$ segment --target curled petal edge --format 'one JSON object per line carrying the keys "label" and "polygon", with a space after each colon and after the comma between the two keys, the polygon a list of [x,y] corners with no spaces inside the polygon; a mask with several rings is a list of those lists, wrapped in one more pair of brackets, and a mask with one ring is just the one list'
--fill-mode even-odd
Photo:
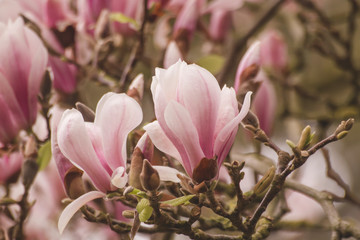
{"label": "curled petal edge", "polygon": [[62,234],[65,228],[75,213],[83,206],[89,202],[95,199],[104,197],[105,195],[106,194],[98,191],[91,191],[81,196],[75,200],[65,207],[59,218],[58,225],[58,229],[60,233],[61,234]]}

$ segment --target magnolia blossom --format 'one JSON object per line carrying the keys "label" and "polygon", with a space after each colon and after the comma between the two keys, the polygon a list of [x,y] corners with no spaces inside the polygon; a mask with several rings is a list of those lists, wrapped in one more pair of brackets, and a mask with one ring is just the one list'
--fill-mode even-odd
{"label": "magnolia blossom", "polygon": [[87,173],[98,190],[105,192],[114,189],[114,184],[117,188],[125,186],[127,179],[125,170],[126,166],[126,141],[128,133],[138,126],[142,120],[142,110],[138,103],[132,98],[124,94],[107,93],[102,97],[97,106],[95,119],[94,123],[90,122],[85,122],[80,112],[76,109],[66,110],[63,115],[59,123],[57,134],[58,145],[62,153],[75,165]]}
{"label": "magnolia blossom", "polygon": [[205,69],[194,64],[189,65],[183,61],[179,61],[167,69],[157,68],[151,86],[157,120],[144,127],[153,142],[157,148],[179,160],[190,177],[193,177],[193,172],[203,159],[217,159],[217,168],[219,168],[229,151],[233,142],[238,129],[238,125],[246,115],[250,106],[250,93],[247,94],[242,108],[239,114],[239,111],[234,89],[225,86],[221,90],[215,77]]}
{"label": "magnolia blossom", "polygon": [[30,127],[35,122],[37,114],[37,97],[48,59],[48,54],[39,37],[31,30],[25,27],[22,19],[18,18],[14,22],[10,21],[6,24],[0,23],[0,113],[0,142],[6,143],[15,137],[21,129],[25,129]]}

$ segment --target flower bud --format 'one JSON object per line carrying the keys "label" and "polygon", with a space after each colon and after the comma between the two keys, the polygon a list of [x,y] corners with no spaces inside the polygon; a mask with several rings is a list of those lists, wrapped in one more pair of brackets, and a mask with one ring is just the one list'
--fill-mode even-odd
{"label": "flower bud", "polygon": [[308,124],[303,130],[301,134],[301,136],[297,145],[300,150],[305,149],[310,145],[312,139],[311,128]]}
{"label": "flower bud", "polygon": [[139,176],[142,171],[144,158],[142,153],[140,149],[137,147],[136,147],[132,155],[130,168],[129,175],[129,182],[130,186],[131,186],[138,189],[143,189],[140,181],[140,177]]}
{"label": "flower bud", "polygon": [[71,167],[66,173],[64,177],[64,186],[67,194],[71,199],[75,199],[79,197],[85,193],[85,190],[83,182],[82,177],[83,172],[77,168],[75,167]]}
{"label": "flower bud", "polygon": [[193,179],[196,183],[200,183],[204,181],[207,181],[212,179],[217,176],[218,171],[218,167],[217,162],[215,159],[212,159],[202,158],[197,167],[194,168],[192,177]]}
{"label": "flower bud", "polygon": [[89,107],[84,104],[80,102],[77,102],[75,105],[77,110],[81,113],[84,119],[84,121],[89,122],[94,122],[95,116],[95,115],[94,111],[89,108]]}
{"label": "flower bud", "polygon": [[129,87],[127,93],[127,95],[133,98],[139,103],[141,103],[142,97],[143,99],[144,87],[144,78],[143,74],[138,74],[132,82]]}
{"label": "flower bud", "polygon": [[147,159],[144,159],[143,166],[140,176],[141,185],[142,185],[144,189],[149,191],[153,191],[157,190],[160,185],[160,180],[159,173],[155,170]]}
{"label": "flower bud", "polygon": [[30,159],[25,161],[22,168],[22,182],[25,187],[25,189],[28,189],[31,185],[33,182],[38,171],[38,164],[34,161]]}
{"label": "flower bud", "polygon": [[273,165],[259,181],[255,186],[254,189],[254,193],[255,195],[260,197],[264,196],[270,186],[271,183],[275,175],[275,171],[276,169]]}

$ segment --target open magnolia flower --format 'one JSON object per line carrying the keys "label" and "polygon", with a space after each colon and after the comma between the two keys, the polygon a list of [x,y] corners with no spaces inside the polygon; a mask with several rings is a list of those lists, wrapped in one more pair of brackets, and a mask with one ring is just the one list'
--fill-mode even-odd
{"label": "open magnolia flower", "polygon": [[63,154],[67,158],[76,166],[85,171],[99,191],[88,192],[69,204],[60,217],[58,225],[60,232],[62,232],[70,219],[81,206],[94,199],[104,197],[106,192],[118,188],[124,187],[128,181],[126,171],[126,146],[127,134],[141,123],[143,117],[141,108],[137,102],[132,98],[124,94],[106,93],[100,100],[97,106],[94,123],[90,122],[85,122],[81,113],[77,109],[66,110],[63,115],[59,123],[57,133],[58,146]]}
{"label": "open magnolia flower", "polygon": [[213,75],[205,69],[194,64],[189,65],[185,62],[179,61],[166,69],[157,68],[152,82],[151,89],[153,95],[155,110],[157,121],[149,124],[144,127],[156,147],[165,153],[169,154],[181,163],[189,176],[198,183],[206,180],[210,180],[217,176],[219,168],[229,151],[234,141],[238,129],[238,125],[247,114],[250,106],[250,91],[246,96],[240,114],[238,109],[238,105],[234,89],[225,86],[221,90],[217,81]]}

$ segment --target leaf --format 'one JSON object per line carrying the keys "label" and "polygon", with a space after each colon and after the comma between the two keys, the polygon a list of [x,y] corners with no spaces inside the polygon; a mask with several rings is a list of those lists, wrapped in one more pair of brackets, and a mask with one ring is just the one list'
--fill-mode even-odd
{"label": "leaf", "polygon": [[185,196],[184,196],[177,198],[161,202],[159,203],[166,204],[172,206],[178,206],[184,204],[188,204],[188,201],[194,197],[196,195],[187,195]]}
{"label": "leaf", "polygon": [[135,29],[139,29],[139,25],[136,20],[125,15],[119,12],[115,12],[117,13],[111,13],[110,16],[110,20],[122,23],[128,23],[132,25]]}
{"label": "leaf", "polygon": [[140,200],[136,207],[136,209],[139,214],[139,218],[141,222],[145,222],[146,221],[151,217],[153,210],[153,209],[150,205],[150,203],[148,199],[143,198],[143,199]]}
{"label": "leaf", "polygon": [[206,69],[215,75],[215,74],[219,73],[223,66],[225,61],[224,57],[223,57],[219,55],[212,54],[203,57],[199,59],[197,59],[199,60],[195,63],[202,67]]}
{"label": "leaf", "polygon": [[136,195],[137,196],[141,198],[147,198],[147,196],[145,192],[140,190],[136,188],[134,188],[133,191],[132,191],[129,193],[128,194]]}
{"label": "leaf", "polygon": [[145,207],[150,206],[150,203],[148,199],[142,198],[144,199],[141,199],[138,203],[136,207],[137,212],[141,213],[141,212]]}
{"label": "leaf", "polygon": [[139,218],[141,222],[145,222],[146,221],[152,216],[153,208],[150,206],[146,206],[139,214]]}
{"label": "leaf", "polygon": [[51,145],[50,141],[46,141],[40,148],[38,152],[37,162],[40,171],[46,168],[46,167],[49,163],[51,159],[52,154],[51,151]]}

